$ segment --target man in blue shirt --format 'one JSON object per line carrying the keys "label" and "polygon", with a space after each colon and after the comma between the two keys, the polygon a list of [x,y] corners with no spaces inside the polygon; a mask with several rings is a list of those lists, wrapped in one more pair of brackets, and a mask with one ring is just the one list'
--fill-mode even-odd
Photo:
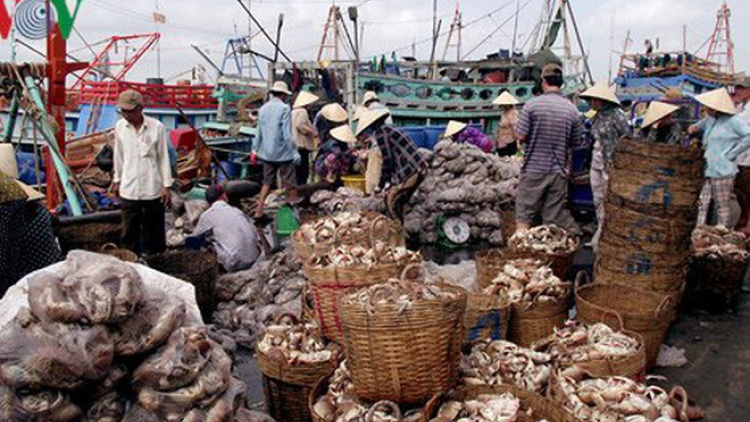
{"label": "man in blue shirt", "polygon": [[281,187],[288,190],[289,197],[292,199],[296,198],[296,191],[295,187],[296,177],[295,165],[301,160],[292,134],[291,115],[291,108],[286,103],[286,99],[291,94],[285,82],[277,81],[270,90],[270,99],[259,109],[258,126],[258,133],[253,140],[251,157],[252,161],[260,160],[263,166],[263,184],[257,210],[255,214],[256,218],[262,217],[264,203],[278,175],[281,181]]}

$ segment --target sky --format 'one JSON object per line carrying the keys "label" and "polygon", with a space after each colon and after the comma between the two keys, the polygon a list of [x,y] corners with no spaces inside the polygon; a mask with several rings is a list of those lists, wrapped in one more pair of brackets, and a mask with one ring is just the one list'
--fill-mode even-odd
{"label": "sky", "polygon": [[[198,64],[204,64],[211,80],[216,74],[192,48],[191,44],[199,45],[220,66],[227,38],[247,35],[248,17],[235,0],[84,0],[76,25],[78,33],[71,36],[68,49],[81,60],[89,60],[101,46],[100,42],[110,36],[161,31],[161,77],[173,81]],[[629,52],[643,51],[643,42],[648,38],[662,49],[678,50],[682,48],[684,27],[688,50],[695,52],[708,40],[714,28],[717,11],[724,0],[569,0],[572,4],[583,42],[588,53],[595,80],[607,80],[611,68],[617,69],[617,57],[625,45],[626,35],[630,30]],[[516,44],[527,50],[530,37],[542,11],[544,0],[437,0],[438,16],[442,21],[442,36],[438,43],[438,57],[442,56],[450,24],[457,4],[463,14],[462,53],[468,59],[478,59],[501,49],[509,49],[513,43],[516,6],[520,8]],[[362,26],[362,58],[378,54],[412,55],[412,42],[418,59],[427,60],[430,56],[433,0],[358,0],[354,1],[337,1],[348,23],[346,11],[349,6],[357,5]],[[295,60],[316,59],[331,0],[251,0],[251,9],[268,33],[275,34],[277,18],[283,12],[284,18],[281,48]],[[737,71],[750,69],[750,24],[750,0],[727,0],[733,12],[731,21]],[[133,70],[130,79],[139,80],[157,76],[157,54],[150,52]],[[253,49],[273,56],[273,48],[253,25]],[[39,61],[38,57],[20,45],[17,50],[19,61]],[[157,27],[151,16],[157,7],[168,22]],[[0,44],[2,60],[10,60],[10,43],[6,41]],[[43,51],[45,43],[24,40]],[[447,57],[456,58],[456,50],[451,50]]]}

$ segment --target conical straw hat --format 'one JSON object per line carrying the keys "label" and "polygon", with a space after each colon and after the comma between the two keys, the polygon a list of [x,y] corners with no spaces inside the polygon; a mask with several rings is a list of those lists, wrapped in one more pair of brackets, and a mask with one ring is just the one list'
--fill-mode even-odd
{"label": "conical straw hat", "polygon": [[729,94],[725,88],[721,88],[696,96],[695,99],[704,106],[713,110],[732,115],[737,114],[737,110]]}
{"label": "conical straw hat", "polygon": [[650,105],[645,114],[643,122],[641,128],[647,128],[661,120],[680,109],[680,107],[675,105],[664,103],[665,102],[653,101]]}
{"label": "conical straw hat", "polygon": [[368,91],[363,95],[362,105],[367,105],[368,102],[373,101],[379,101],[379,98],[377,94],[373,91]]}
{"label": "conical straw hat", "polygon": [[357,105],[353,116],[351,120],[356,121],[360,120],[364,113],[368,111],[368,108],[361,105]]}
{"label": "conical straw hat", "polygon": [[357,139],[354,134],[349,125],[345,124],[334,129],[330,132],[332,137],[340,141],[351,144],[356,143]]}
{"label": "conical straw hat", "polygon": [[276,81],[272,86],[269,91],[272,92],[276,93],[280,93],[288,95],[292,94],[288,87],[288,86],[285,82],[281,81]]}
{"label": "conical straw hat", "polygon": [[362,116],[360,117],[356,133],[357,137],[374,123],[390,115],[391,113],[384,109],[380,109],[378,110],[369,110],[362,114]]}
{"label": "conical straw hat", "polygon": [[457,134],[466,128],[468,124],[456,121],[450,121],[448,124],[443,137],[449,138]]}
{"label": "conical straw hat", "polygon": [[297,97],[293,105],[293,108],[301,108],[311,104],[319,100],[319,97],[311,93],[305,91],[301,91]]}
{"label": "conical straw hat", "polygon": [[14,178],[18,178],[19,174],[15,152],[14,146],[9,143],[0,144],[0,170],[7,175]]}
{"label": "conical straw hat", "polygon": [[608,83],[600,82],[578,95],[582,98],[594,98],[609,102],[620,106],[621,104],[619,100],[613,91],[609,88]]}
{"label": "conical straw hat", "polygon": [[345,123],[348,119],[348,115],[346,111],[340,104],[336,103],[332,103],[325,106],[321,109],[321,115],[328,120],[337,123]]}
{"label": "conical straw hat", "polygon": [[507,91],[505,91],[497,97],[493,102],[492,105],[509,106],[513,106],[521,103],[511,94]]}
{"label": "conical straw hat", "polygon": [[27,201],[33,201],[41,199],[45,197],[44,195],[35,189],[17,180],[16,182],[28,197]]}

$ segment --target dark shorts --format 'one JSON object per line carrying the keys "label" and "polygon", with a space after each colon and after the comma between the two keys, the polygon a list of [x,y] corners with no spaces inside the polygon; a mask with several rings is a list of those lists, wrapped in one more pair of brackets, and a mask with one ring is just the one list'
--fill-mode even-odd
{"label": "dark shorts", "polygon": [[294,164],[290,161],[286,162],[262,162],[263,168],[263,186],[275,186],[278,174],[280,178],[281,188],[287,188],[294,187],[296,184],[296,172]]}
{"label": "dark shorts", "polygon": [[750,196],[750,167],[744,166],[739,166],[739,172],[735,179],[735,183],[734,187],[735,191],[745,194],[746,196]]}

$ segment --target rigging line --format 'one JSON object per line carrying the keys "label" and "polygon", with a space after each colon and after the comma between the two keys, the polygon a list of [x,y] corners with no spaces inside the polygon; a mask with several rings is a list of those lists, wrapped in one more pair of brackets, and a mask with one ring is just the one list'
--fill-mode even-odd
{"label": "rigging line", "polygon": [[[489,18],[493,15],[501,11],[507,7],[511,5],[515,4],[516,0],[510,0],[509,2],[505,3],[499,7],[483,15],[478,17],[473,20],[462,26],[463,30],[485,19]],[[413,43],[389,50],[389,52],[394,51],[400,51],[404,50],[409,49],[414,45],[420,45],[434,41],[433,40],[433,35]],[[438,34],[438,39],[448,34],[450,31],[449,29]],[[386,53],[378,53],[371,56],[379,56]]]}
{"label": "rigging line", "polygon": [[78,29],[75,26],[72,28],[74,32],[92,54],[96,57],[97,53],[95,51],[92,47],[82,35]]}
{"label": "rigging line", "polygon": [[[515,19],[515,15],[512,15],[505,20],[496,28],[476,45],[467,53],[463,57],[462,55],[462,60],[464,60],[478,49],[481,47],[506,25]],[[535,0],[527,0],[518,10],[519,12],[527,7],[531,3]]]}
{"label": "rigging line", "polygon": [[244,3],[242,0],[237,0],[237,2],[245,11],[254,23],[259,29],[267,39],[278,51],[287,61],[292,62],[290,58],[281,48],[271,36],[267,33],[265,29],[255,17],[250,10]]}

